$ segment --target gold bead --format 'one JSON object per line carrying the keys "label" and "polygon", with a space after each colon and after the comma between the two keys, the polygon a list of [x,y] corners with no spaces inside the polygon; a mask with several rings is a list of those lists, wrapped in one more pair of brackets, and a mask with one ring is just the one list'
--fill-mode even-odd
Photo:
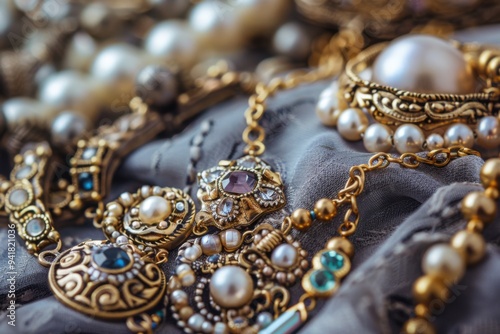
{"label": "gold bead", "polygon": [[460,231],[454,235],[451,241],[452,246],[463,254],[464,254],[467,264],[473,264],[478,262],[484,257],[486,250],[486,244],[483,237],[478,233],[467,231]]}
{"label": "gold bead", "polygon": [[352,243],[347,239],[342,237],[334,237],[327,242],[326,248],[333,250],[337,250],[340,251],[345,254],[349,257],[351,258],[354,254],[354,247]]}
{"label": "gold bead", "polygon": [[500,184],[500,158],[494,158],[486,161],[481,170],[480,175],[481,180],[485,188],[492,186],[493,187],[499,188]]}
{"label": "gold bead", "polygon": [[485,195],[491,198],[497,200],[500,195],[499,189],[494,187],[491,187],[491,186],[486,189],[485,190]]}
{"label": "gold bead", "polygon": [[427,304],[433,300],[437,299],[442,301],[447,299],[449,295],[449,290],[444,281],[436,276],[424,275],[419,278],[414,282],[412,291],[415,299],[417,303]]}
{"label": "gold bead", "polygon": [[190,316],[193,315],[194,311],[193,310],[190,306],[183,306],[179,311],[179,315],[182,320],[186,320],[189,319]]}
{"label": "gold bead", "polygon": [[403,328],[403,333],[408,334],[435,334],[436,332],[434,326],[427,320],[423,318],[412,318],[406,322]]}
{"label": "gold bead", "polygon": [[335,216],[337,212],[337,207],[336,203],[329,199],[325,198],[319,200],[315,203],[314,210],[314,211],[318,219],[323,220],[329,220],[335,217]]}
{"label": "gold bead", "polygon": [[494,200],[488,197],[482,192],[472,192],[467,195],[462,201],[462,205],[461,209],[462,213],[466,219],[471,220],[471,219],[483,221],[483,222],[487,223],[492,221],[496,215],[496,204]]}
{"label": "gold bead", "polygon": [[300,230],[304,230],[310,227],[312,222],[312,218],[310,213],[308,210],[304,209],[301,208],[294,211],[290,217],[294,227]]}
{"label": "gold bead", "polygon": [[429,312],[429,308],[427,305],[420,303],[415,306],[415,314],[417,317],[426,318],[429,316],[430,310]]}
{"label": "gold bead", "polygon": [[476,220],[472,219],[474,220],[471,220],[467,223],[466,228],[468,231],[473,232],[481,233],[482,232],[484,228],[484,224],[482,221]]}

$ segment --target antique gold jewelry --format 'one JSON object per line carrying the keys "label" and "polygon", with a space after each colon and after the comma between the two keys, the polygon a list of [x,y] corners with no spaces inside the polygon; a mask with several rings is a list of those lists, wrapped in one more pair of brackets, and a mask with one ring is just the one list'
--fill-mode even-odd
{"label": "antique gold jewelry", "polygon": [[454,234],[449,243],[439,243],[430,247],[424,255],[422,262],[423,275],[414,282],[412,292],[416,303],[413,316],[404,324],[403,332],[409,334],[434,334],[436,330],[430,321],[432,313],[431,302],[437,300],[447,300],[450,293],[450,288],[462,278],[468,266],[474,265],[481,261],[486,254],[486,243],[481,233],[487,224],[491,223],[495,217],[497,212],[496,201],[499,197],[500,165],[500,159],[494,158],[486,161],[481,170],[480,177],[485,190],[470,193],[461,201],[461,211],[463,216],[467,221],[466,228]]}
{"label": "antique gold jewelry", "polygon": [[386,168],[392,163],[394,163],[406,168],[416,168],[423,164],[439,167],[443,167],[453,160],[463,156],[474,155],[480,156],[478,152],[458,146],[431,151],[423,157],[412,153],[405,153],[398,157],[394,157],[386,153],[379,153],[370,158],[368,164],[363,164],[351,167],[348,180],[344,188],[340,191],[335,199],[321,199],[316,202],[313,210],[303,209],[297,209],[289,217],[285,218],[285,222],[300,230],[307,230],[315,220],[326,221],[333,219],[338,213],[340,208],[345,205],[347,209],[344,218],[337,231],[340,236],[332,238],[327,242],[326,247],[314,255],[312,263],[313,267],[302,277],[302,287],[305,291],[298,304],[290,308],[278,317],[270,325],[258,332],[262,334],[281,333],[292,333],[306,321],[308,313],[314,309],[318,298],[330,297],[338,290],[341,280],[351,271],[351,258],[354,254],[354,246],[348,239],[356,232],[360,219],[357,201],[358,196],[363,192],[365,181],[365,173]]}

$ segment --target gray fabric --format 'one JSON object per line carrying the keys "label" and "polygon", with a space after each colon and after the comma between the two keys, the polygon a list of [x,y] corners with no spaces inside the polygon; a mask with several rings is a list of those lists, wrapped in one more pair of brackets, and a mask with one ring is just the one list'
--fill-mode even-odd
{"label": "gray fabric", "polygon": [[[336,296],[320,305],[301,333],[397,333],[412,309],[411,284],[421,274],[420,263],[423,252],[433,243],[445,240],[465,224],[458,210],[458,203],[468,192],[481,189],[478,176],[483,160],[477,157],[464,157],[443,168],[424,166],[414,170],[391,166],[385,170],[368,173],[365,190],[359,199],[361,218],[360,227],[353,239],[356,250],[351,274],[346,278]],[[364,152],[360,143],[354,144],[343,141],[335,130],[322,126],[314,114],[315,102],[319,93],[329,83],[323,82],[282,93],[270,102],[262,123],[267,132],[265,159],[281,172],[286,186],[287,206],[281,211],[267,216],[265,220],[275,224],[298,207],[310,208],[318,198],[334,196],[344,186],[350,166],[367,162],[371,154]],[[246,97],[240,97],[211,109],[182,133],[171,139],[151,142],[130,155],[119,170],[111,199],[123,191],[133,191],[143,183],[183,188],[191,186],[188,174],[216,165],[219,160],[240,157],[243,147],[241,133],[244,128],[243,113],[246,106]],[[29,256],[18,241],[16,253],[18,307],[15,328],[9,326],[3,310],[0,319],[0,333],[128,333],[124,324],[91,319],[61,305],[51,294],[47,282],[47,269],[39,266],[35,259]],[[435,324],[442,333],[500,333],[500,309],[497,305],[500,294],[496,276],[500,273],[500,253],[497,246],[500,233],[500,226],[497,220],[486,229],[485,235],[489,245],[486,259],[468,271],[455,292],[456,300],[448,302],[444,311],[436,310]],[[327,240],[335,234],[340,221],[341,214],[331,222],[315,224],[308,232],[293,232],[310,254],[321,249]],[[102,238],[102,234],[88,223],[83,226],[73,226],[60,229],[66,248],[88,238]],[[0,257],[0,309],[6,309],[6,248],[2,247]],[[179,333],[170,319],[159,328],[158,333]],[[6,244],[6,230],[3,226],[0,230],[0,244]],[[294,303],[302,291],[298,285],[292,289]],[[173,260],[163,267],[168,275],[172,270]],[[190,193],[194,197],[196,190],[195,185]]]}

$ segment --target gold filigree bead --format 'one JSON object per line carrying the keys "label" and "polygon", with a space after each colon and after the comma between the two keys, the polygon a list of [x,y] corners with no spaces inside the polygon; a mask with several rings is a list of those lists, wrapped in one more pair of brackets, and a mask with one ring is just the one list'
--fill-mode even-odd
{"label": "gold filigree bead", "polygon": [[453,237],[451,241],[451,245],[456,249],[463,254],[466,260],[467,264],[472,264],[476,263],[481,260],[484,256],[486,251],[486,244],[484,240],[483,236],[478,233],[474,232],[466,231],[458,231]]}
{"label": "gold filigree bead", "polygon": [[351,259],[354,254],[354,247],[352,243],[347,239],[342,237],[334,237],[327,242],[326,248],[340,251],[350,257]]}
{"label": "gold filigree bead", "polygon": [[493,158],[495,159],[490,159],[486,161],[481,169],[480,176],[482,182],[485,188],[492,187],[499,188],[500,182],[500,158]]}
{"label": "gold filigree bead", "polygon": [[496,205],[495,201],[487,196],[482,192],[472,192],[465,197],[462,201],[462,205],[461,209],[462,213],[466,219],[474,219],[482,221],[488,223],[492,221],[496,215]]}
{"label": "gold filigree bead", "polygon": [[433,275],[424,275],[416,280],[413,286],[412,292],[415,299],[417,303],[427,304],[433,300],[437,299],[442,301],[447,299],[449,295],[449,289],[441,278]]}
{"label": "gold filigree bead", "polygon": [[291,220],[294,227],[300,230],[304,230],[309,228],[311,226],[312,220],[311,214],[308,210],[300,208],[300,209],[295,210],[290,217]]}
{"label": "gold filigree bead", "polygon": [[427,320],[423,318],[415,318],[408,320],[405,324],[403,328],[403,333],[408,334],[433,334],[437,333],[433,325]]}
{"label": "gold filigree bead", "polygon": [[418,317],[424,318],[428,318],[430,312],[428,306],[422,303],[415,305],[415,315],[418,319]]}
{"label": "gold filigree bead", "polygon": [[334,218],[337,212],[337,207],[336,203],[329,199],[325,198],[319,200],[315,203],[314,210],[314,211],[318,219],[321,220],[325,221]]}

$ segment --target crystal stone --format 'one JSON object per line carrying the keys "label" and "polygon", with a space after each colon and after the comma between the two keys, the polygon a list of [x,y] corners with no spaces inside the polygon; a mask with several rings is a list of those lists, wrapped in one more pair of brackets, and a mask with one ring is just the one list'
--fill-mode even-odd
{"label": "crystal stone", "polygon": [[230,215],[233,211],[234,205],[234,200],[231,198],[226,198],[218,205],[217,210],[218,214],[222,216],[226,216]]}
{"label": "crystal stone", "polygon": [[20,180],[26,178],[31,173],[32,169],[30,166],[24,166],[18,170],[16,174],[16,179]]}
{"label": "crystal stone", "polygon": [[262,190],[261,188],[259,195],[262,200],[267,201],[272,201],[276,200],[278,196],[275,190],[274,190],[270,188],[263,188]]}
{"label": "crystal stone", "polygon": [[78,175],[78,184],[81,189],[85,191],[90,191],[94,188],[94,184],[93,175],[90,173],[85,172]]}
{"label": "crystal stone", "polygon": [[131,261],[129,256],[126,251],[118,247],[106,247],[108,248],[97,249],[93,254],[93,260],[99,267],[107,269],[121,269],[127,266]]}
{"label": "crystal stone", "polygon": [[29,196],[28,192],[24,189],[16,189],[11,192],[11,193],[9,197],[9,201],[12,205],[17,206],[21,206],[25,204],[28,200]]}
{"label": "crystal stone", "polygon": [[344,265],[344,257],[340,254],[333,250],[332,250],[322,253],[320,260],[321,264],[326,268],[332,271],[337,271],[341,269]]}
{"label": "crystal stone", "polygon": [[257,182],[257,177],[254,173],[247,171],[234,171],[227,174],[222,180],[222,186],[224,190],[229,193],[238,194],[243,194],[251,192],[254,188]]}
{"label": "crystal stone", "polygon": [[314,271],[313,271],[310,276],[310,281],[312,285],[315,289],[319,291],[324,292],[328,291],[334,288],[335,284],[335,277],[332,272],[328,270],[322,269]]}
{"label": "crystal stone", "polygon": [[97,148],[93,147],[89,147],[84,150],[81,157],[84,160],[89,160],[96,155],[97,151]]}
{"label": "crystal stone", "polygon": [[26,231],[30,236],[35,237],[39,236],[40,235],[44,232],[45,228],[45,223],[42,219],[38,218],[33,218],[27,223],[26,227]]}

